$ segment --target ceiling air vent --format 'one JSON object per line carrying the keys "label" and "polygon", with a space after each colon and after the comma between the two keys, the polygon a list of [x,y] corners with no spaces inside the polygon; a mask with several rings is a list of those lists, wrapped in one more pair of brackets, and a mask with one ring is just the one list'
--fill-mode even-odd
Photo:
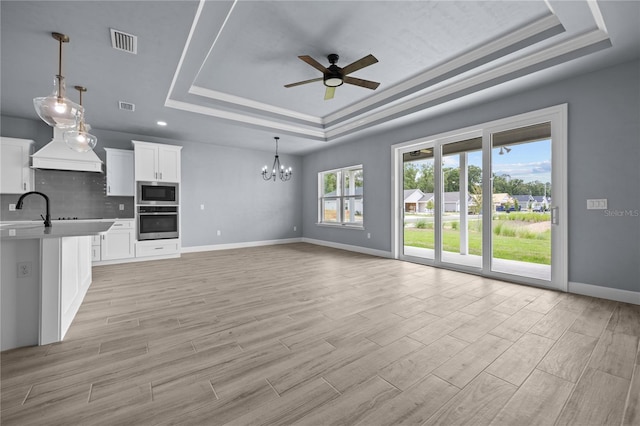
{"label": "ceiling air vent", "polygon": [[135,105],[132,103],[121,101],[119,101],[119,108],[120,110],[131,111],[131,112],[135,111]]}
{"label": "ceiling air vent", "polygon": [[137,54],[137,36],[126,33],[110,28],[111,36],[112,47],[117,50],[120,50],[134,54]]}

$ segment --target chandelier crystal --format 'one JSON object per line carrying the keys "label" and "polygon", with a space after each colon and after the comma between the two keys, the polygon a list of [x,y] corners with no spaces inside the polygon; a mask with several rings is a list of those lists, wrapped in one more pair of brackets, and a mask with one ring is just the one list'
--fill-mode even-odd
{"label": "chandelier crystal", "polygon": [[65,97],[65,82],[62,73],[62,43],[69,43],[69,36],[55,32],[51,36],[59,42],[59,52],[58,73],[55,77],[54,82],[54,90],[48,97],[38,97],[33,100],[35,110],[41,119],[51,126],[63,129],[71,129],[77,126],[79,117],[83,114],[83,107]]}
{"label": "chandelier crystal", "polygon": [[265,164],[262,169],[261,173],[264,180],[267,181],[271,180],[276,181],[276,177],[278,177],[283,181],[287,181],[291,179],[292,175],[292,167],[285,168],[282,164],[281,166],[278,153],[278,145],[279,137],[274,137],[276,143],[276,147],[275,156],[271,171],[270,172]]}

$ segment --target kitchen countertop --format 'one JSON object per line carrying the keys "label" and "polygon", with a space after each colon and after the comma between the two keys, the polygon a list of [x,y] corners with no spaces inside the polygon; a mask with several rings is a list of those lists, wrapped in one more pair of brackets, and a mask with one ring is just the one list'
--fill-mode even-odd
{"label": "kitchen countertop", "polygon": [[25,222],[10,222],[0,223],[0,237],[4,240],[29,239],[36,239],[55,238],[97,235],[108,231],[114,223],[114,219],[108,220],[96,220],[86,221],[82,220],[66,221],[54,221],[51,227],[45,228],[41,221],[35,222],[31,221]]}

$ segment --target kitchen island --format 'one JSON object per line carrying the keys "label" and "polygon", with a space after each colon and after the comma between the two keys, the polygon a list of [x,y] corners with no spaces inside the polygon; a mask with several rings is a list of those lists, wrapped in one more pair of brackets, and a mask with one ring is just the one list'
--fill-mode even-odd
{"label": "kitchen island", "polygon": [[114,221],[83,221],[71,223],[55,223],[50,227],[45,227],[42,222],[30,222],[0,223],[1,256],[2,260],[0,306],[1,328],[0,351],[23,346],[42,345],[62,341],[92,281],[91,268],[91,240],[92,236],[108,232]]}

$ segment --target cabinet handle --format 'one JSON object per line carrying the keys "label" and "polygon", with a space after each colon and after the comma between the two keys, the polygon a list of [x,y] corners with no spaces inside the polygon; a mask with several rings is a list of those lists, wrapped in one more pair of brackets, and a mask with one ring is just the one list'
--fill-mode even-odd
{"label": "cabinet handle", "polygon": [[155,250],[162,250],[162,247],[156,247]]}
{"label": "cabinet handle", "polygon": [[160,172],[160,178],[162,181],[163,176],[162,178],[162,172]]}
{"label": "cabinet handle", "polygon": [[27,185],[25,181],[23,184],[23,189],[26,190],[27,189]]}
{"label": "cabinet handle", "polygon": [[108,193],[110,193],[111,192],[110,187],[109,185],[108,187]]}
{"label": "cabinet handle", "polygon": [[105,235],[100,236],[102,237],[102,240],[105,240]]}

